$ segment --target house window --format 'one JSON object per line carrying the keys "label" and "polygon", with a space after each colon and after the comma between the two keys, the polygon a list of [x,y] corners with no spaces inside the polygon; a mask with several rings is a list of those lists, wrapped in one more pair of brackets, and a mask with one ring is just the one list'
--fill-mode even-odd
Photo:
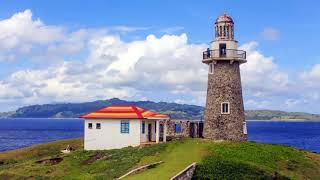
{"label": "house window", "polygon": [[129,121],[121,121],[121,130],[120,128],[121,133],[129,133]]}
{"label": "house window", "polygon": [[230,112],[230,106],[229,102],[224,102],[222,103],[221,104],[221,114],[229,114]]}
{"label": "house window", "polygon": [[142,131],[141,129],[143,135],[144,133],[145,135],[145,121],[142,121]]}
{"label": "house window", "polygon": [[175,124],[175,133],[181,133],[182,132],[182,128],[181,124]]}
{"label": "house window", "polygon": [[93,126],[92,123],[88,123],[88,129],[92,129]]}
{"label": "house window", "polygon": [[214,65],[215,64],[211,63],[209,65],[209,74],[213,74],[214,72]]}
{"label": "house window", "polygon": [[96,129],[101,129],[101,123],[96,123]]}

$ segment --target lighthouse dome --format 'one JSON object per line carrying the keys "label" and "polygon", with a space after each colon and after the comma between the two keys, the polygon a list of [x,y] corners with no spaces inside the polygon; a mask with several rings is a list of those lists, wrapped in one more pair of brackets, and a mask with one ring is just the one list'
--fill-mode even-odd
{"label": "lighthouse dome", "polygon": [[220,16],[216,19],[215,26],[215,34],[216,40],[233,40],[234,38],[234,22],[230,15],[226,15],[228,14],[224,14]]}
{"label": "lighthouse dome", "polygon": [[232,18],[230,18],[232,17],[226,14],[224,14],[222,15],[217,18],[215,23],[218,24],[216,23],[221,23],[222,22],[227,23],[228,22],[233,24],[234,23]]}

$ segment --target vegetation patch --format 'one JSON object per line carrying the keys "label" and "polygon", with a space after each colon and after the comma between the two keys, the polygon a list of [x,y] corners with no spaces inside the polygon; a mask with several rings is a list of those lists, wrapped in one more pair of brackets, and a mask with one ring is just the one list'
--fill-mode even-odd
{"label": "vegetation patch", "polygon": [[49,156],[56,156],[60,154],[61,150],[66,148],[68,145],[72,147],[77,150],[82,149],[83,149],[83,139],[79,138],[77,139],[61,140],[47,143],[45,144],[36,145],[24,148],[8,151],[4,152],[0,152],[0,161],[7,160],[15,160],[15,161],[19,160],[23,160],[35,158],[41,158]]}
{"label": "vegetation patch", "polygon": [[147,161],[145,158],[141,159],[145,162],[163,161],[163,163],[154,168],[146,170],[138,174],[133,175],[126,178],[127,179],[138,179],[136,180],[145,179],[169,179],[181,171],[194,162],[200,162],[207,154],[207,150],[208,142],[200,139],[183,139],[179,140],[173,141],[167,143],[167,147],[159,156],[152,159],[147,158]]}
{"label": "vegetation patch", "polygon": [[[262,144],[250,142],[217,142],[201,139],[185,139],[159,144],[142,147],[129,147],[120,149],[100,151],[84,151],[81,139],[73,139],[69,140],[63,140],[16,150],[0,153],[0,179],[90,179],[115,179],[138,167],[157,162],[162,161],[163,163],[125,178],[126,179],[169,179],[184,169],[193,162],[197,162],[198,166],[194,175],[195,179],[303,179],[318,180],[320,176],[320,155],[286,146]],[[68,146],[75,148],[75,151],[62,155],[60,151]]]}
{"label": "vegetation patch", "polygon": [[[154,156],[166,150],[166,144],[161,144],[142,148],[136,147],[129,147],[121,149],[100,151],[84,151],[82,147],[82,140],[78,139],[73,139],[71,140],[64,140],[17,150],[0,153],[0,161],[8,162],[13,160],[17,163],[0,166],[0,179],[4,179],[10,177],[9,179],[88,179],[114,179],[119,177],[137,166],[143,157]],[[60,150],[66,148],[68,144],[76,149],[75,151],[64,155],[62,159]],[[8,157],[12,158],[9,161]]]}
{"label": "vegetation patch", "polygon": [[[251,177],[258,177],[256,179],[317,179],[320,174],[320,168],[318,165],[319,161],[310,160],[309,155],[314,153],[312,153],[300,150],[288,146],[278,145],[262,144],[250,142],[224,142],[220,143],[216,143],[209,146],[209,156],[201,162],[196,170],[195,176],[200,179],[206,179],[207,176],[213,175],[219,179],[234,179],[234,177],[242,177],[238,179],[251,179]],[[319,154],[314,156],[319,157]]]}
{"label": "vegetation patch", "polygon": [[12,159],[10,160],[0,160],[0,166],[8,165],[12,164],[17,163],[17,161]]}
{"label": "vegetation patch", "polygon": [[211,156],[207,158],[201,162],[203,163],[198,164],[193,178],[196,179],[212,179],[210,180],[217,179],[217,180],[224,179],[231,179],[229,180],[238,179],[266,179],[264,180],[271,179],[269,180],[278,179],[289,179],[288,177],[282,176],[278,173],[277,172],[271,173],[264,170],[256,166],[246,163],[239,161],[234,161],[215,156]]}

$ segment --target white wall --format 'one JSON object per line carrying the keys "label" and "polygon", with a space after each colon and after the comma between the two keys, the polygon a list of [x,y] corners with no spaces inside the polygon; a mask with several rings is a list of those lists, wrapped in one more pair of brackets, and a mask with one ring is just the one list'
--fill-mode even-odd
{"label": "white wall", "polygon": [[[121,148],[129,146],[136,146],[140,145],[140,125],[141,123],[139,119],[128,120],[130,124],[129,127],[129,132],[128,134],[120,132],[121,123],[120,119],[111,120],[107,119],[85,119],[84,124],[85,122],[84,143],[84,150],[99,150],[112,149]],[[96,123],[101,123],[101,129],[96,129]],[[92,129],[88,129],[88,123],[92,123],[93,125]],[[147,129],[147,123],[146,125],[146,131]]]}
{"label": "white wall", "polygon": [[[148,134],[147,136],[148,130],[148,125],[146,120],[144,120],[143,119],[140,123],[141,125],[139,126],[141,126],[140,141],[143,142],[147,142],[148,140]],[[142,133],[142,124],[143,121],[145,122],[145,133]]]}
{"label": "white wall", "polygon": [[219,44],[223,43],[226,44],[226,49],[237,49],[237,41],[231,40],[215,40],[217,41],[212,41],[211,45],[211,49],[214,50],[219,50]]}

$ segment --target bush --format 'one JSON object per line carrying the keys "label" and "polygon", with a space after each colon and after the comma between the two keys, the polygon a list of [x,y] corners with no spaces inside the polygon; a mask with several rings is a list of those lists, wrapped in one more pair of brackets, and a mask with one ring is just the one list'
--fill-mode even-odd
{"label": "bush", "polygon": [[268,180],[268,179],[272,180],[273,179],[288,179],[287,177],[281,176],[276,172],[272,173],[264,171],[255,166],[246,163],[229,160],[218,156],[209,156],[209,157],[202,161],[202,163],[198,164],[198,165],[195,171],[193,179],[208,179],[212,180],[217,179],[221,180],[222,179],[228,180],[243,179],[256,179],[254,180],[263,179]]}

